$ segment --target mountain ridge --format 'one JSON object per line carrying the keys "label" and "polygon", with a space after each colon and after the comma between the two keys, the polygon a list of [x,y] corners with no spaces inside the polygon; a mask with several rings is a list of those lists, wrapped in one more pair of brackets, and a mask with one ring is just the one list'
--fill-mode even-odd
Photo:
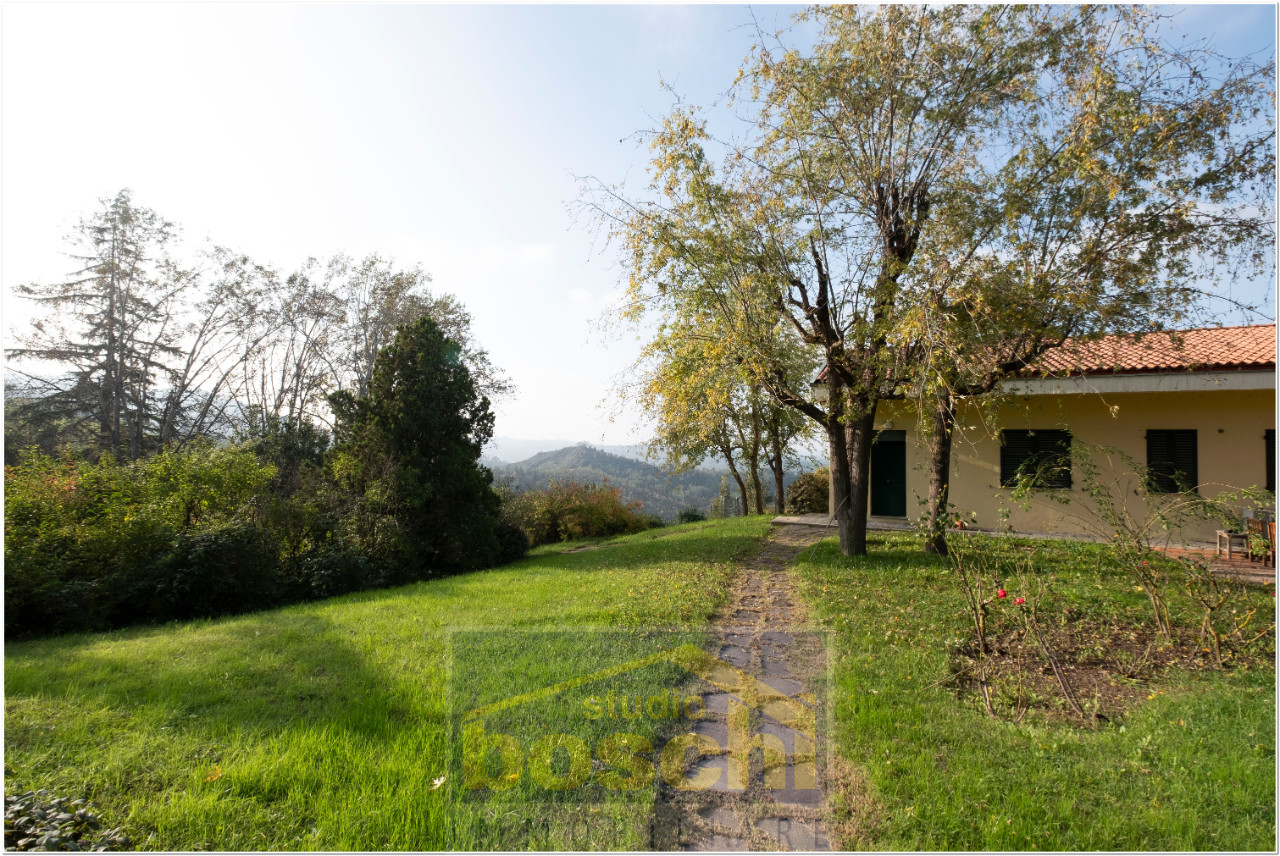
{"label": "mountain ridge", "polygon": [[488,464],[494,473],[495,481],[508,481],[514,489],[543,489],[551,479],[583,483],[608,484],[619,489],[625,502],[640,501],[642,513],[656,515],[668,521],[674,521],[681,510],[692,507],[705,514],[720,491],[721,473],[702,470],[671,474],[650,463],[605,451],[585,443],[581,443],[555,450],[539,452],[527,459],[515,463],[497,462]]}

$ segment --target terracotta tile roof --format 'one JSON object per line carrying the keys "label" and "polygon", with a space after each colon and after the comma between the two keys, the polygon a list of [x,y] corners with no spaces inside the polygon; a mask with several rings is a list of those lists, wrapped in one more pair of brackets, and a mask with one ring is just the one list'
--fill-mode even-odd
{"label": "terracotta tile roof", "polygon": [[1155,332],[1135,338],[1128,336],[1109,336],[1096,341],[1073,344],[1070,339],[1060,347],[1045,354],[1027,374],[1094,374],[1166,372],[1196,370],[1274,369],[1276,364],[1276,328],[1274,324]]}
{"label": "terracotta tile roof", "polygon": [[[1046,354],[1023,375],[1125,374],[1198,370],[1251,370],[1276,369],[1276,324],[1154,332],[1136,338],[1129,336],[1108,336],[1096,341],[1075,343],[1070,340]],[[828,370],[824,367],[813,383],[825,383]]]}

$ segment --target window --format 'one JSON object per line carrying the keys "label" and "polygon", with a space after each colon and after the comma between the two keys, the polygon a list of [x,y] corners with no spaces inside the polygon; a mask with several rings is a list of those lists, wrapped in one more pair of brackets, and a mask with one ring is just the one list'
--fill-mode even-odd
{"label": "window", "polygon": [[1063,430],[1002,430],[1001,435],[1001,486],[1014,486],[1020,475],[1031,476],[1035,487],[1066,489],[1072,486],[1070,458],[1071,433]]}
{"label": "window", "polygon": [[1197,432],[1193,430],[1147,430],[1147,445],[1148,489],[1155,493],[1171,493],[1195,490],[1198,483],[1197,446]]}
{"label": "window", "polygon": [[1275,429],[1265,429],[1264,437],[1266,470],[1265,486],[1267,490],[1273,493],[1275,492],[1275,477],[1276,473],[1275,450]]}

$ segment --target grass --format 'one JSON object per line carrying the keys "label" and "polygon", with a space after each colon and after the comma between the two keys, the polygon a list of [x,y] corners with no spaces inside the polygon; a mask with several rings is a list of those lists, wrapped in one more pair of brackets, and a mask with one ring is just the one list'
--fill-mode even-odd
{"label": "grass", "polygon": [[[481,702],[546,685],[654,648],[661,640],[646,628],[702,624],[725,597],[733,558],[754,549],[769,523],[759,516],[676,527],[615,539],[586,552],[565,553],[566,545],[543,546],[525,561],[498,569],[233,618],[5,645],[5,790],[37,788],[96,801],[108,826],[123,825],[142,849],[311,850],[403,850],[525,848],[635,849],[647,846],[651,795],[604,795],[595,801],[538,802],[519,789],[501,805],[468,799],[451,771],[450,695],[463,687]],[[483,659],[500,676],[467,681],[466,667],[450,673],[449,646],[463,631],[531,631],[492,634]],[[669,677],[659,669],[630,677],[636,694],[661,690]]]}
{"label": "grass", "polygon": [[[803,555],[796,568],[815,620],[833,633],[835,747],[842,760],[831,779],[836,828],[847,847],[907,850],[1275,850],[1275,671],[1270,655],[1225,672],[1171,665],[1129,682],[1135,702],[1092,727],[1071,723],[1049,699],[1020,723],[991,719],[973,694],[958,692],[952,678],[958,652],[972,636],[958,582],[944,560],[923,556],[918,541],[908,536],[874,536],[866,558],[842,557],[832,540]],[[1100,545],[1027,541],[1020,545],[1032,569],[1006,587],[1050,585],[1052,594],[1041,606],[1042,621],[1065,631],[1078,627],[1145,628],[1150,606],[1130,578],[1113,569]],[[1175,597],[1174,621],[1195,629],[1199,617]],[[1248,596],[1269,617],[1275,605],[1268,591],[1256,590]],[[967,545],[987,553],[1008,541],[978,538]],[[1124,698],[1122,685],[1100,700]],[[993,606],[993,612],[1012,606],[1006,600]]]}
{"label": "grass", "polygon": [[[737,519],[669,528],[593,544],[549,545],[509,567],[245,616],[6,645],[6,792],[34,787],[97,801],[107,826],[123,825],[142,848],[180,850],[646,849],[653,790],[546,795],[522,778],[498,800],[474,800],[460,786],[451,714],[546,686],[700,635],[700,625],[726,597],[733,559],[756,548],[768,518]],[[954,574],[908,536],[873,536],[868,558],[842,558],[831,540],[803,553],[795,568],[813,619],[831,634],[836,761],[828,784],[835,828],[846,846],[907,850],[1275,850],[1274,664],[1268,656],[1219,672],[1173,658],[1093,697],[1111,719],[1085,728],[1066,717],[1049,692],[1020,724],[990,719],[975,698],[949,681],[970,633]],[[1096,545],[975,538],[965,541],[988,555],[1011,545],[1027,557],[1025,574],[1010,584],[1011,594],[1048,584],[1041,617],[1052,634],[1083,628],[1141,629],[1149,624],[1147,600]],[[570,717],[596,685],[507,711],[485,723],[528,743]],[[655,667],[622,675],[608,688],[646,698],[673,686],[671,670]],[[1175,597],[1174,621],[1194,628],[1197,616]],[[655,737],[663,724],[639,718],[627,730]],[[588,722],[582,735],[589,744],[615,723]],[[1273,610],[1268,591],[1254,591],[1249,598]]]}

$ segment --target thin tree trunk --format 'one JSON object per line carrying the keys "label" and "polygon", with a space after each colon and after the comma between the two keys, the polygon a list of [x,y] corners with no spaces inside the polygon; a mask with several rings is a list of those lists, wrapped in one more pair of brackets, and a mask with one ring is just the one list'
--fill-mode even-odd
{"label": "thin tree trunk", "polygon": [[740,498],[741,512],[742,516],[748,516],[749,510],[747,493],[745,483],[734,462],[731,450],[722,448],[722,453],[725,458],[731,474],[738,486],[740,494]]}
{"label": "thin tree trunk", "polygon": [[117,225],[113,221],[110,256],[110,293],[108,313],[108,346],[107,369],[103,384],[110,384],[110,410],[107,414],[110,450],[114,456],[120,453],[121,436],[120,413],[122,405],[121,375],[123,371],[120,352],[124,312],[120,291]]}
{"label": "thin tree trunk", "polygon": [[858,402],[862,415],[850,417],[846,426],[849,482],[850,536],[847,550],[841,549],[845,554],[855,556],[865,555],[867,551],[866,544],[871,447],[874,434],[874,420],[878,400]]}
{"label": "thin tree trunk", "polygon": [[930,442],[930,476],[928,502],[928,524],[925,549],[926,553],[944,556],[948,553],[946,538],[946,518],[949,494],[949,473],[954,423],[954,400],[950,390],[944,389],[939,391],[936,398]]}
{"label": "thin tree trunk", "polygon": [[753,467],[751,473],[753,485],[755,513],[759,515],[763,515],[764,511],[763,488],[760,476],[760,471],[758,467]]}
{"label": "thin tree trunk", "polygon": [[762,428],[758,403],[753,403],[751,410],[751,438],[748,461],[751,479],[754,492],[754,506],[756,515],[764,515],[763,489],[760,474],[760,453],[762,445]]}
{"label": "thin tree trunk", "polygon": [[846,433],[841,421],[844,411],[844,392],[836,379],[832,379],[828,418],[826,426],[829,442],[830,472],[833,507],[830,512],[837,522],[841,553],[849,556],[854,537],[855,526],[850,503],[850,468]]}
{"label": "thin tree trunk", "polygon": [[775,484],[775,514],[780,515],[784,513],[784,481],[783,452],[779,427],[775,419],[770,431],[771,455],[769,459],[769,464],[774,476]]}

